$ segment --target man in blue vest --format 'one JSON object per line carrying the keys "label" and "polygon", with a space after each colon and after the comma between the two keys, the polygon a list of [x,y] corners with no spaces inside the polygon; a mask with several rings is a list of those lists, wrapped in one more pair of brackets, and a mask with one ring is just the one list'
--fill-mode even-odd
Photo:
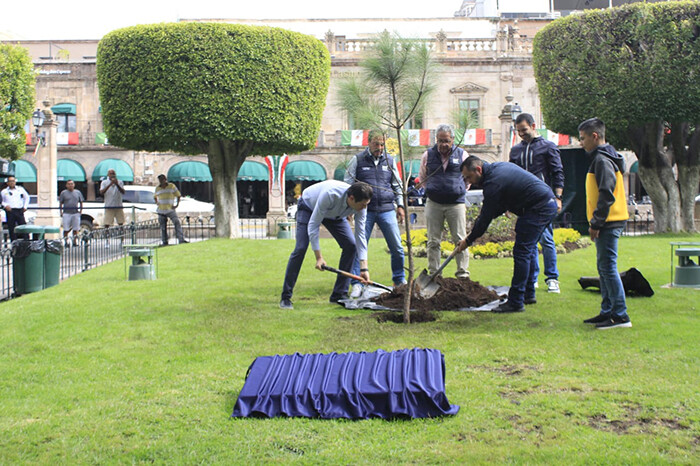
{"label": "man in blue vest", "polygon": [[[395,287],[405,283],[404,253],[399,230],[399,222],[404,222],[405,214],[400,177],[395,159],[385,152],[385,136],[380,130],[371,130],[368,136],[368,147],[349,161],[346,170],[344,181],[349,184],[360,181],[369,184],[373,190],[373,197],[367,208],[367,215],[365,225],[365,239],[369,242],[375,223],[380,227],[390,252],[391,258],[392,279]],[[360,298],[363,288],[360,282],[353,280],[350,294],[350,298]],[[356,256],[354,263],[352,273],[356,275],[360,275],[360,265],[359,260]]]}
{"label": "man in blue vest", "polygon": [[[515,119],[515,128],[522,141],[511,149],[509,157],[510,161],[533,174],[551,187],[554,193],[558,207],[559,212],[562,207],[562,196],[564,185],[564,173],[559,150],[554,143],[543,138],[537,133],[533,116],[527,113],[522,113]],[[553,228],[550,223],[543,232],[539,242],[542,247],[542,251],[547,288],[549,293],[560,293],[556,248],[553,236]],[[539,273],[539,262],[535,262],[535,284]]]}
{"label": "man in blue vest", "polygon": [[[452,126],[444,124],[438,126],[436,133],[436,145],[424,153],[422,157],[419,175],[422,184],[425,188],[427,197],[425,212],[427,227],[427,245],[428,267],[431,274],[436,272],[441,262],[441,245],[443,226],[447,220],[453,242],[455,245],[466,237],[466,188],[460,169],[461,164],[468,155],[465,151],[454,145],[454,130]],[[457,267],[456,278],[469,278],[468,264],[469,258],[467,250],[463,250],[455,256]]]}

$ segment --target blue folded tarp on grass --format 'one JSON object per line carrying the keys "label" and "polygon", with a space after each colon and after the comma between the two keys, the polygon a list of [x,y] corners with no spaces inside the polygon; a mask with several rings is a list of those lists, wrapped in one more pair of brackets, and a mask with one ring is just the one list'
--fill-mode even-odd
{"label": "blue folded tarp on grass", "polygon": [[243,387],[234,408],[232,417],[274,417],[278,416],[362,419],[375,417],[384,418],[406,417],[419,418],[457,414],[459,406],[449,404],[445,392],[445,367],[443,355],[437,349],[416,349],[387,352],[380,350],[370,353],[295,354],[291,355],[257,357],[250,367]]}

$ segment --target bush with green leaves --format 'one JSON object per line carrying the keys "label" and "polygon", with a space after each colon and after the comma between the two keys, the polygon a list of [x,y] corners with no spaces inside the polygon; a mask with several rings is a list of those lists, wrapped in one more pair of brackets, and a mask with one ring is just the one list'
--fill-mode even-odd
{"label": "bush with green leaves", "polygon": [[0,156],[15,160],[21,158],[25,152],[25,132],[24,128],[27,121],[31,116],[35,101],[35,74],[31,58],[27,50],[23,47],[6,44],[0,44]]}
{"label": "bush with green leaves", "polygon": [[215,211],[217,236],[239,237],[236,183],[238,171],[248,155],[290,154],[313,148],[318,135],[330,79],[330,55],[322,42],[310,36],[278,28],[218,23],[176,23],[134,26],[111,32],[99,42],[97,57],[97,76],[105,130],[112,144],[133,150],[170,151],[188,155],[207,153],[214,183]]}

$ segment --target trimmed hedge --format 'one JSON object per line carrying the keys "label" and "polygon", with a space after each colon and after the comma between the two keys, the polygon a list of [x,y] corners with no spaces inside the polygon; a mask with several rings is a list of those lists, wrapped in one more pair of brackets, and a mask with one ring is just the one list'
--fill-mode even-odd
{"label": "trimmed hedge", "polygon": [[99,42],[97,57],[97,75],[105,129],[112,144],[129,149],[152,151],[172,151],[184,154],[206,153],[210,141],[231,141],[236,144],[253,143],[252,155],[294,153],[313,148],[317,139],[329,84],[330,58],[325,46],[313,37],[277,28],[229,24],[195,23],[175,23],[128,27],[111,32]]}
{"label": "trimmed hedge", "polygon": [[607,140],[617,146],[629,147],[627,130],[629,126],[656,120],[672,122],[700,122],[700,1],[658,3],[637,3],[604,10],[596,10],[555,20],[536,34],[533,45],[533,63],[545,120],[549,129],[576,136],[578,123],[595,115],[607,123]]}

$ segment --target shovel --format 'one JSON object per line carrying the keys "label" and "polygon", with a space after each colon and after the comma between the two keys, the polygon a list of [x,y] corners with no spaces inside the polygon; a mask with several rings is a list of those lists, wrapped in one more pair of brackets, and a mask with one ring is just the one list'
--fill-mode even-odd
{"label": "shovel", "polygon": [[[322,266],[323,270],[329,271],[338,274],[343,275],[347,277],[355,279],[359,281],[365,280],[361,277],[329,266],[325,265]],[[394,290],[387,286],[374,282],[369,281],[369,284],[382,289],[392,292]]]}
{"label": "shovel", "polygon": [[423,270],[417,279],[416,282],[419,288],[419,293],[422,298],[428,299],[434,296],[441,287],[433,281],[442,271],[449,262],[454,258],[458,251],[455,249],[442,264],[435,273],[429,276],[427,269]]}

